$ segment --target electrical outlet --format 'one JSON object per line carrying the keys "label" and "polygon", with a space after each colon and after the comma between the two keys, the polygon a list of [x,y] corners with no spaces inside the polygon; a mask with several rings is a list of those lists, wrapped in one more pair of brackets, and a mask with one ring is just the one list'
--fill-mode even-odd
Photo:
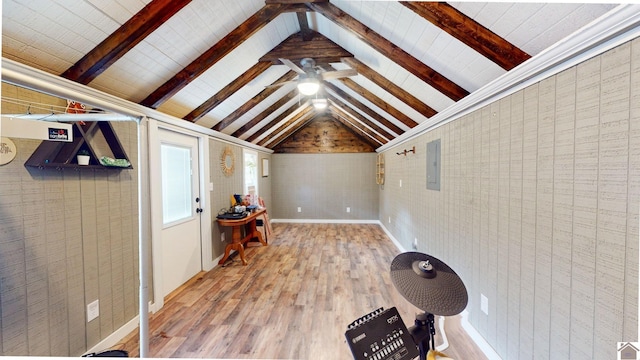
{"label": "electrical outlet", "polygon": [[350,213],[350,207],[346,207],[346,212],[349,213]]}
{"label": "electrical outlet", "polygon": [[301,207],[297,207],[297,212],[301,212]]}
{"label": "electrical outlet", "polygon": [[226,233],[222,232],[220,238],[221,236],[221,242],[225,242],[225,234]]}
{"label": "electrical outlet", "polygon": [[488,299],[485,295],[481,294],[481,311],[487,315],[488,315]]}
{"label": "electrical outlet", "polygon": [[414,241],[412,245],[413,250],[417,250],[418,246],[418,239],[416,238],[414,238]]}
{"label": "electrical outlet", "polygon": [[391,224],[391,218],[389,215],[388,219],[388,223]]}
{"label": "electrical outlet", "polygon": [[400,178],[399,183],[399,187],[402,188],[402,181]]}
{"label": "electrical outlet", "polygon": [[89,322],[93,320],[99,316],[99,300],[96,300],[91,303],[87,305],[87,322]]}

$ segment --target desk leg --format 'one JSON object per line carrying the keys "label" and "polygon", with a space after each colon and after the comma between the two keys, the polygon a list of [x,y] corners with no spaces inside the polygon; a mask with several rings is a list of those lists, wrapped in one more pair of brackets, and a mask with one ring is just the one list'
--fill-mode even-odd
{"label": "desk leg", "polygon": [[267,246],[267,244],[264,240],[261,232],[257,230],[256,224],[256,220],[255,219],[249,223],[249,227],[248,231],[250,238],[258,238],[259,242],[264,246]]}
{"label": "desk leg", "polygon": [[242,226],[238,226],[233,226],[232,231],[232,243],[228,244],[225,249],[225,254],[221,260],[219,261],[219,265],[222,265],[228,259],[231,250],[236,250],[239,254],[242,261],[243,265],[248,265],[244,255],[244,247],[242,241],[242,235],[241,231]]}

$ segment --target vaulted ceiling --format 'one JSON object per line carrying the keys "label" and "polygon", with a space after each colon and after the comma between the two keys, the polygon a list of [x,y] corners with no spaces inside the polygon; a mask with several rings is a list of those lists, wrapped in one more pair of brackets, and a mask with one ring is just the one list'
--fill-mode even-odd
{"label": "vaulted ceiling", "polygon": [[[177,117],[277,151],[290,151],[286,144],[314,122],[331,124],[352,134],[369,151],[386,143],[508,72],[614,8],[615,4],[545,3],[419,2],[323,0],[63,0],[2,0],[2,52],[5,57],[89,86]],[[324,81],[322,93],[329,99],[329,108],[316,111],[309,98],[298,94],[294,80],[297,74],[279,60],[287,59],[297,64],[305,57],[313,58],[321,71],[355,69],[358,75]]]}

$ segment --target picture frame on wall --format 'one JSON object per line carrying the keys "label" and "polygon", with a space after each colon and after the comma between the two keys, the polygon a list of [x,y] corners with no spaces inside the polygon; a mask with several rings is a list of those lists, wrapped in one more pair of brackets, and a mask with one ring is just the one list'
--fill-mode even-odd
{"label": "picture frame on wall", "polygon": [[269,159],[265,158],[263,158],[262,161],[262,177],[268,177],[269,175]]}

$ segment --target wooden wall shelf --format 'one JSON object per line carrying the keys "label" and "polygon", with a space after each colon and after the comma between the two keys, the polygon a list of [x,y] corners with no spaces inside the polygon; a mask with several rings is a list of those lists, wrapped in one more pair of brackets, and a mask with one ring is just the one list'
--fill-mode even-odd
{"label": "wooden wall shelf", "polygon": [[385,173],[384,154],[385,153],[380,153],[377,155],[376,168],[376,184],[381,185],[385,184],[384,183]]}
{"label": "wooden wall shelf", "polygon": [[[113,170],[132,169],[132,166],[125,167],[105,166],[101,164],[96,153],[87,139],[97,131],[101,131],[115,158],[129,160],[124,149],[110,123],[105,121],[99,122],[91,122],[83,125],[78,122],[73,124],[73,142],[65,142],[43,141],[30,157],[25,163],[25,167],[33,167],[43,169],[54,169],[58,170],[71,169],[106,169]],[[80,150],[87,150],[90,155],[90,160],[89,165],[78,165],[76,156]]]}

